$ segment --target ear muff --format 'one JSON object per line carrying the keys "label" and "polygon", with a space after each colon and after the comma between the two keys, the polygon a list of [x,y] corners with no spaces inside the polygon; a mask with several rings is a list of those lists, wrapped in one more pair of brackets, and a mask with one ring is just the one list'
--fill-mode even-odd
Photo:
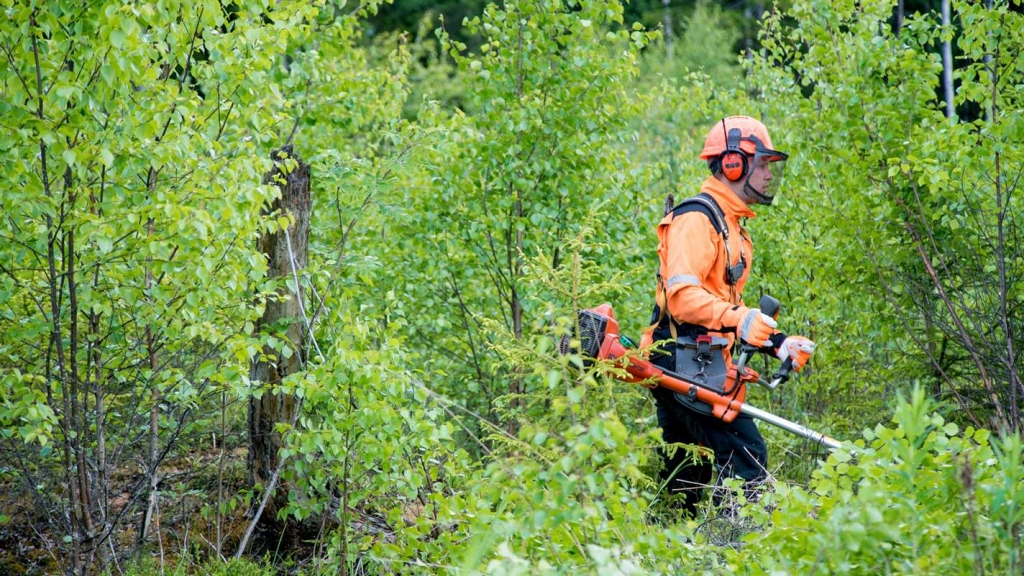
{"label": "ear muff", "polygon": [[722,173],[729,181],[736,182],[740,180],[746,175],[747,169],[747,160],[745,155],[741,153],[731,153],[727,152],[722,154],[721,163],[721,169]]}
{"label": "ear muff", "polygon": [[[726,141],[726,150],[720,155],[719,160],[720,168],[723,175],[731,182],[736,182],[740,180],[747,174],[748,164],[747,158],[740,147],[740,142],[742,135],[741,129],[734,128],[728,131]],[[725,124],[723,119],[723,132],[725,129]]]}

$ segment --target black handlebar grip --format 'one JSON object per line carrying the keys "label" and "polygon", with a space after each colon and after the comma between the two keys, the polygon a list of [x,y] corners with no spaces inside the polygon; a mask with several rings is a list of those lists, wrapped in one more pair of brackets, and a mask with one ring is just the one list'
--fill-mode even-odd
{"label": "black handlebar grip", "polygon": [[769,295],[766,294],[761,296],[759,305],[761,312],[775,319],[777,319],[781,309],[781,304],[779,300]]}
{"label": "black handlebar grip", "polygon": [[790,357],[784,361],[782,365],[779,369],[773,376],[773,381],[777,380],[781,382],[785,382],[788,381],[789,375],[792,370],[793,366],[792,358]]}

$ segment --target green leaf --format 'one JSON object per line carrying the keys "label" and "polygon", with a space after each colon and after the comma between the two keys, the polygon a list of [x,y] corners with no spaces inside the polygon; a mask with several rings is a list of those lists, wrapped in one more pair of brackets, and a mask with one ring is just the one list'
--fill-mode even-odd
{"label": "green leaf", "polygon": [[579,404],[583,398],[585,394],[584,388],[580,387],[573,387],[568,389],[567,393],[567,397],[570,402],[574,404]]}

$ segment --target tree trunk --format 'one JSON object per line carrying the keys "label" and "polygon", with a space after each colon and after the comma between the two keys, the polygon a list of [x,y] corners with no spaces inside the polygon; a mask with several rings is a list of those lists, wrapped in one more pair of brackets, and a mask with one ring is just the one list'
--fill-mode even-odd
{"label": "tree trunk", "polygon": [[[983,59],[983,61],[989,71],[991,82],[991,84],[995,90],[998,73],[992,65],[993,59],[993,55],[990,53],[986,53]],[[986,108],[986,121],[991,122],[994,120],[994,111],[995,99]],[[993,10],[993,0],[985,0],[984,4],[987,10]]]}
{"label": "tree trunk", "polygon": [[895,10],[894,24],[893,29],[894,36],[899,37],[902,30],[904,18],[904,0],[898,0]]}
{"label": "tree trunk", "polygon": [[[947,118],[953,118],[955,111],[954,107],[953,84],[953,67],[951,41],[947,40],[942,42],[943,80],[943,88],[945,103],[945,114]],[[951,17],[950,0],[942,0],[941,6],[942,20],[942,25],[944,29],[952,29]]]}
{"label": "tree trunk", "polygon": [[[154,331],[152,323],[148,321],[144,330],[145,350],[151,377],[148,447],[148,494],[146,507],[139,533],[138,545],[142,547],[149,539],[151,534],[155,534],[161,559],[163,561],[163,545],[159,514],[160,487],[159,468],[162,459],[160,447],[160,414],[162,399],[158,374],[160,365],[158,351],[160,347],[160,331]],[[145,293],[149,294],[156,283],[152,258],[147,258],[144,282]],[[151,197],[155,195],[158,178],[158,170],[150,166],[147,177],[146,187]],[[147,238],[152,238],[156,232],[156,221],[150,217],[146,223]],[[154,305],[151,300],[148,305]]]}
{"label": "tree trunk", "polygon": [[667,53],[668,61],[674,61],[674,34],[670,6],[670,0],[663,0],[664,12],[663,21],[665,42]]}
{"label": "tree trunk", "polygon": [[285,342],[290,355],[269,346],[263,348],[263,356],[253,362],[250,375],[253,382],[261,386],[263,393],[249,401],[249,453],[250,479],[254,486],[274,490],[260,519],[264,526],[274,525],[278,513],[286,503],[288,487],[272,481],[282,465],[278,455],[284,438],[274,429],[278,424],[293,425],[296,417],[296,397],[275,392],[283,379],[302,370],[305,365],[306,326],[303,321],[302,292],[297,279],[306,265],[311,202],[309,166],[293,156],[291,145],[274,152],[275,168],[265,176],[264,183],[276,183],[281,190],[281,197],[269,207],[270,214],[289,215],[293,220],[289,227],[273,233],[265,233],[260,237],[258,246],[268,260],[268,278],[280,280],[279,299],[268,299],[263,316],[257,326],[257,331]]}

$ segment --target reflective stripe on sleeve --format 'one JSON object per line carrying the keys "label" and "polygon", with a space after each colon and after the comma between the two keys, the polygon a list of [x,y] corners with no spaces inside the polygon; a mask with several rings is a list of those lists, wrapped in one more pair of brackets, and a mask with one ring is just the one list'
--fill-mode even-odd
{"label": "reflective stripe on sleeve", "polygon": [[676,275],[669,278],[666,284],[666,290],[670,289],[674,286],[680,284],[700,286],[699,280],[696,276],[685,274],[679,274],[681,275]]}

